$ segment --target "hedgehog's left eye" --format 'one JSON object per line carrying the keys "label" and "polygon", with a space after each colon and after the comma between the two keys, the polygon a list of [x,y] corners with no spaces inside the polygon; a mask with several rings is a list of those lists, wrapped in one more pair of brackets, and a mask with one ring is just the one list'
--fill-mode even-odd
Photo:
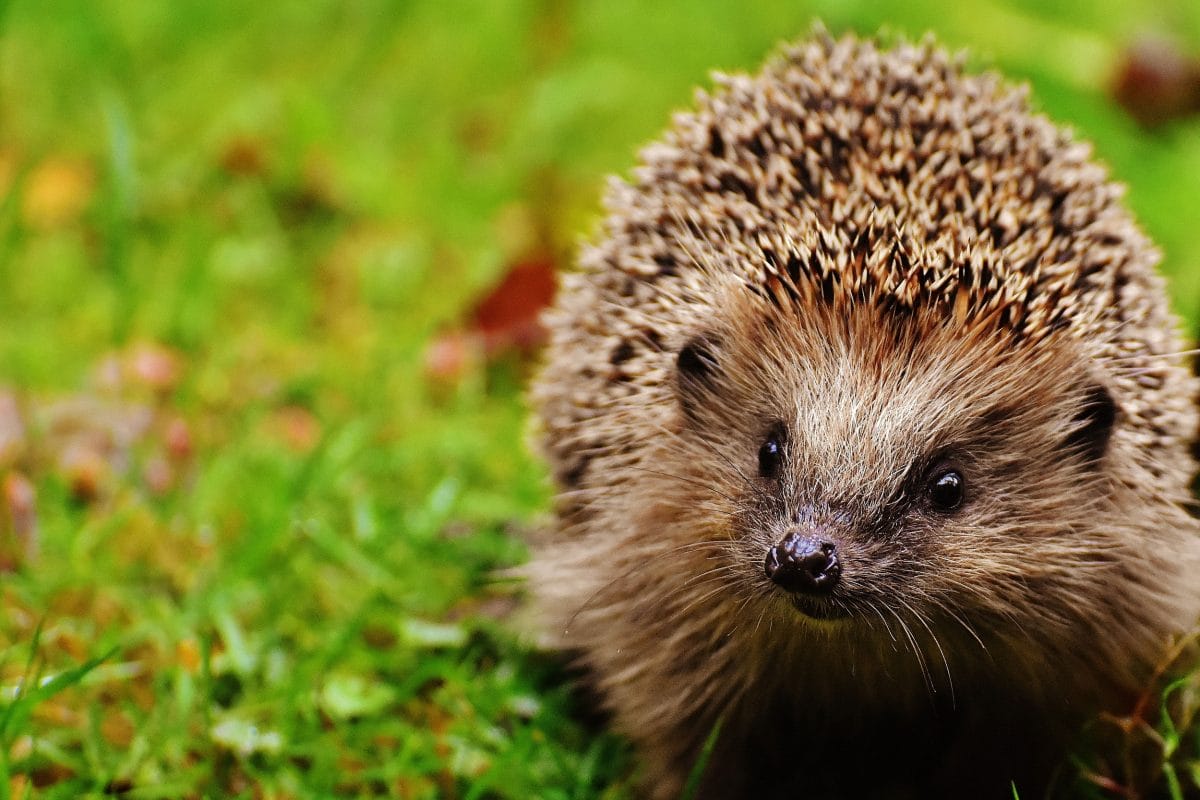
{"label": "hedgehog's left eye", "polygon": [[778,474],[782,463],[783,453],[783,431],[777,427],[770,431],[758,452],[758,467],[759,475],[764,478],[775,478]]}
{"label": "hedgehog's left eye", "polygon": [[965,483],[960,472],[953,469],[939,469],[932,474],[928,486],[928,496],[933,507],[940,511],[946,512],[951,511],[959,507],[963,500],[965,489]]}

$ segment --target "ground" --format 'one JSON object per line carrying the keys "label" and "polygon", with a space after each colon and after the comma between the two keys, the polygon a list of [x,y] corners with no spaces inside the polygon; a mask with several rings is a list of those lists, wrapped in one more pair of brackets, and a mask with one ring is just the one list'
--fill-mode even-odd
{"label": "ground", "polygon": [[[544,523],[550,497],[544,469],[524,446],[522,386],[532,367],[537,332],[528,325],[554,269],[568,267],[577,241],[595,227],[602,176],[630,168],[635,148],[653,137],[713,69],[751,69],[782,40],[806,33],[817,16],[833,31],[935,33],[951,48],[970,48],[972,63],[1032,83],[1037,105],[1087,136],[1129,189],[1129,202],[1162,248],[1176,306],[1194,337],[1200,317],[1200,248],[1194,203],[1200,192],[1200,119],[1183,116],[1198,79],[1163,53],[1200,53],[1200,7],[1193,3],[943,2],[721,4],[496,0],[492,2],[98,3],[87,0],[0,0],[0,799],[38,796],[602,798],[629,797],[634,765],[626,744],[597,726],[557,658],[539,651],[522,631],[520,583],[504,571],[526,559],[526,535]],[[1119,783],[1195,792],[1196,736],[1174,734],[1193,705],[1194,684],[1182,682],[1162,718],[1157,685],[1126,721],[1128,764],[1084,755],[1094,797]],[[1145,87],[1129,56],[1166,74],[1168,121],[1149,132],[1112,98],[1120,74]],[[1168,37],[1141,55],[1128,48],[1145,32]]]}

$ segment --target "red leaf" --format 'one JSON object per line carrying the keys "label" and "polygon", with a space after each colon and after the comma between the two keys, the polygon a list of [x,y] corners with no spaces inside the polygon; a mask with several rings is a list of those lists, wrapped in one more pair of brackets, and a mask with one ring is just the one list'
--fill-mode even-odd
{"label": "red leaf", "polygon": [[544,340],[545,332],[539,321],[540,312],[553,302],[556,289],[555,265],[548,256],[532,258],[516,263],[503,278],[476,306],[472,314],[472,324],[482,333],[487,351],[491,354],[514,347],[524,350],[532,350]]}

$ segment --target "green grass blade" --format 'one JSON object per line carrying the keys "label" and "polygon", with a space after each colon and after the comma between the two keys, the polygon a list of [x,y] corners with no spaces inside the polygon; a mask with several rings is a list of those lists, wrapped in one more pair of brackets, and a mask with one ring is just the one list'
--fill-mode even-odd
{"label": "green grass blade", "polygon": [[703,775],[707,767],[720,734],[723,723],[723,717],[717,720],[702,746],[700,753],[690,772],[681,796],[681,800],[692,800],[698,792]]}

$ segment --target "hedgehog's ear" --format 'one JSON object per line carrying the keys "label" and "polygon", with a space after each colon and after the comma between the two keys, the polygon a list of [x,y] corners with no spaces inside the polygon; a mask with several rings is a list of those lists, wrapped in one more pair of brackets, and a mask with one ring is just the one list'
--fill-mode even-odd
{"label": "hedgehog's ear", "polygon": [[676,359],[676,380],[677,390],[682,408],[689,417],[694,416],[697,409],[703,406],[704,396],[712,392],[719,374],[720,367],[715,339],[709,334],[700,334],[689,339],[681,348]]}
{"label": "hedgehog's ear", "polygon": [[1118,408],[1109,390],[1101,384],[1095,383],[1087,387],[1083,395],[1083,403],[1074,416],[1072,429],[1066,440],[1066,445],[1071,452],[1079,454],[1089,463],[1099,462],[1105,456],[1118,413]]}

